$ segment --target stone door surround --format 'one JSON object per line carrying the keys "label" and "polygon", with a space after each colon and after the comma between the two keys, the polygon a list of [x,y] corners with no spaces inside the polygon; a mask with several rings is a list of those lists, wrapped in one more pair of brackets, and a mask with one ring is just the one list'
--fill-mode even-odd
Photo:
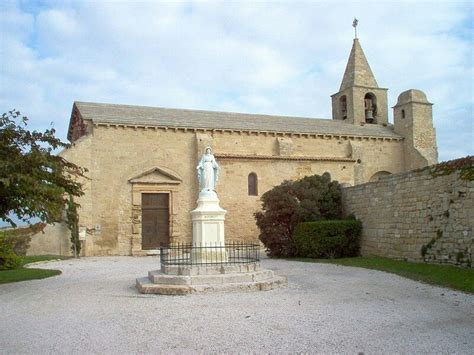
{"label": "stone door surround", "polygon": [[179,174],[168,168],[160,166],[156,166],[128,180],[132,185],[132,224],[131,255],[144,255],[150,252],[142,249],[142,194],[147,193],[165,193],[169,194],[169,230],[170,242],[177,237],[179,233],[176,222],[178,206],[178,201],[179,185],[183,182]]}

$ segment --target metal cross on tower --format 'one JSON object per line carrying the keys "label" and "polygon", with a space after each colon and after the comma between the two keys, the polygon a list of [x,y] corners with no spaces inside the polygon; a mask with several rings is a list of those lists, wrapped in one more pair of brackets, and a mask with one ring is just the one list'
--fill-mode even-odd
{"label": "metal cross on tower", "polygon": [[355,38],[357,38],[357,31],[358,19],[356,18],[354,18],[352,26],[354,27],[355,33]]}

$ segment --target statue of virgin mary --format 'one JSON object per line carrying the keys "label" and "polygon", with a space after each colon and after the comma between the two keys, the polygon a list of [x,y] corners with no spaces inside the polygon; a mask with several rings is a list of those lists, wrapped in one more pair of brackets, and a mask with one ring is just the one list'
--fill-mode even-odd
{"label": "statue of virgin mary", "polygon": [[199,182],[200,186],[200,191],[214,191],[219,175],[219,167],[212,152],[212,147],[206,147],[205,152],[202,156],[196,168]]}

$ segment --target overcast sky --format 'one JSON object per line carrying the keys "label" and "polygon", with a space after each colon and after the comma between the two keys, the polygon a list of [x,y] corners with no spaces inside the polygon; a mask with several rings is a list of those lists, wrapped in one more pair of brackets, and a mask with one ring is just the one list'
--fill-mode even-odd
{"label": "overcast sky", "polygon": [[473,6],[470,2],[442,1],[412,1],[336,2],[330,1],[228,2],[88,1],[23,1],[1,0],[0,5],[0,112],[16,108],[29,117],[33,128],[45,130],[52,121],[61,138],[65,140],[73,101],[85,101],[310,117],[331,119],[330,95],[338,91],[354,36],[352,21],[355,16],[359,19],[358,37],[380,87],[389,88],[389,106],[393,106],[402,91],[413,88],[423,90],[434,105],[434,116],[440,160],[446,160],[473,154]]}

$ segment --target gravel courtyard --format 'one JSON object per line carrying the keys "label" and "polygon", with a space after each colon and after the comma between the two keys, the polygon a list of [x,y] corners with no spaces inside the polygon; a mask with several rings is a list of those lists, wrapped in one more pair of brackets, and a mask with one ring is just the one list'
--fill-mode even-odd
{"label": "gravel courtyard", "polygon": [[255,352],[262,353],[293,352],[385,353],[474,353],[474,296],[414,282],[397,276],[376,271],[331,265],[264,259],[262,265],[290,278],[288,288],[263,292],[207,294],[184,296],[139,295],[134,286],[135,278],[145,276],[148,270],[158,269],[158,260],[154,257],[91,257],[82,259],[41,263],[35,267],[62,269],[63,275],[47,279],[0,285],[0,353],[164,353]]}

